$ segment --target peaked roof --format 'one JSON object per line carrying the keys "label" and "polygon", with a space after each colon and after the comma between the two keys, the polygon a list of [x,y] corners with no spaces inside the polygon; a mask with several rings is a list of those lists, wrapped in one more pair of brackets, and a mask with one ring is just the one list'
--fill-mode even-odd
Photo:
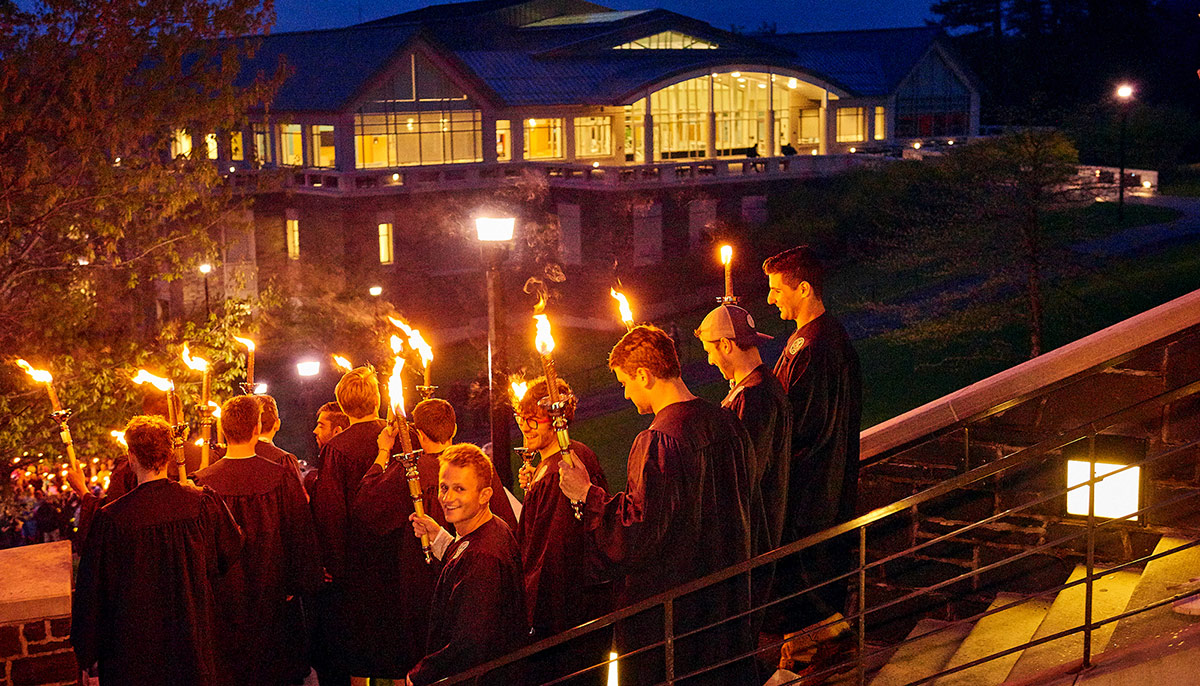
{"label": "peaked roof", "polygon": [[908,28],[806,33],[772,34],[755,36],[761,41],[789,51],[795,56],[796,61],[839,82],[857,94],[867,96],[880,96],[892,93],[928,51],[944,34],[939,27]]}

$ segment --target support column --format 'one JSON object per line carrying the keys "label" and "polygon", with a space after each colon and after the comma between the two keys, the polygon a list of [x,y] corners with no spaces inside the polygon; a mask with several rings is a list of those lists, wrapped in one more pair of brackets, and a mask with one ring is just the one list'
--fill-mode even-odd
{"label": "support column", "polygon": [[566,161],[571,162],[575,161],[576,157],[576,151],[575,138],[576,136],[573,116],[563,116],[563,156]]}
{"label": "support column", "polygon": [[778,156],[779,152],[779,143],[776,136],[775,129],[775,115],[774,90],[775,74],[770,74],[767,86],[768,94],[765,118],[766,137],[769,142],[764,151],[765,156],[770,157]]}
{"label": "support column", "polygon": [[830,132],[836,132],[830,113],[828,92],[824,92],[822,96],[821,106],[819,114],[819,130],[818,153],[822,155],[829,154],[829,147],[835,135]]}
{"label": "support column", "polygon": [[354,115],[339,116],[335,122],[334,138],[335,156],[335,168],[342,172],[353,171],[356,167],[356,153],[354,125]]}
{"label": "support column", "polygon": [[708,78],[709,90],[707,120],[707,127],[706,156],[710,159],[714,159],[718,156],[717,151],[717,121],[715,109],[715,90],[714,77],[710,75]]}
{"label": "support column", "polygon": [[643,142],[644,156],[643,163],[650,164],[654,162],[654,138],[653,119],[651,107],[651,97],[649,92],[644,99],[645,105],[643,132]]}
{"label": "support column", "polygon": [[496,145],[496,119],[494,113],[490,112],[482,113],[481,126],[482,161],[487,164],[495,164],[498,160]]}
{"label": "support column", "polygon": [[512,162],[524,161],[524,130],[526,119],[522,118],[511,118],[510,123],[511,144],[512,149],[510,158]]}

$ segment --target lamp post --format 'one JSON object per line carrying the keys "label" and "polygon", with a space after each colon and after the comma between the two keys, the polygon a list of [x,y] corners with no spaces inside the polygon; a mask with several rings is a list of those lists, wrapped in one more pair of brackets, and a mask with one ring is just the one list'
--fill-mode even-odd
{"label": "lamp post", "polygon": [[[504,346],[506,328],[503,315],[502,284],[499,273],[508,247],[513,237],[515,222],[514,217],[478,217],[476,221],[477,234],[481,244],[486,264],[486,275],[488,298],[488,363],[490,430],[493,461],[503,485],[511,490],[513,481],[511,471],[507,463],[510,453],[509,422],[510,410],[507,397],[508,387],[504,372],[506,357]],[[504,468],[499,466],[504,460]]]}
{"label": "lamp post", "polygon": [[208,263],[204,263],[199,266],[199,270],[203,276],[204,282],[205,303],[206,309],[206,320],[210,315],[209,275],[212,270],[212,265]]}
{"label": "lamp post", "polygon": [[1126,160],[1126,143],[1127,123],[1129,103],[1133,94],[1133,87],[1127,84],[1121,84],[1116,91],[1116,96],[1121,110],[1119,141],[1119,166],[1118,189],[1118,222],[1120,226],[1124,226],[1124,183]]}

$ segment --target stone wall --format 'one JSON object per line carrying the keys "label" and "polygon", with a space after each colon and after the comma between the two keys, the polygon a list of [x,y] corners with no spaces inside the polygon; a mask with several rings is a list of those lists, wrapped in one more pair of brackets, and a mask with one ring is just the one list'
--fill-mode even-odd
{"label": "stone wall", "polygon": [[69,643],[70,626],[72,559],[70,541],[50,543],[0,550],[0,645],[0,686],[57,686],[79,683],[80,672]]}
{"label": "stone wall", "polygon": [[0,686],[59,686],[78,683],[79,670],[69,642],[71,622],[70,614],[12,624],[0,625]]}
{"label": "stone wall", "polygon": [[[1150,554],[1161,535],[1200,536],[1200,448],[1189,444],[1200,439],[1200,396],[1189,397],[1106,428],[1105,416],[1200,378],[1200,328],[1195,327],[1135,351],[1121,362],[1075,377],[1008,409],[864,467],[860,482],[860,509],[863,513],[919,492],[942,481],[1093,421],[1103,433],[1145,440],[1147,457],[1168,455],[1142,469],[1142,507],[1182,499],[1147,515],[1139,522],[1115,522],[1097,531],[1096,564],[1114,565]],[[1086,531],[1086,518],[1066,515],[1066,497],[1058,493],[1066,488],[1065,460],[1058,450],[1027,465],[945,495],[868,528],[869,558],[876,560],[1018,507],[1016,512],[874,569],[867,579],[869,607],[954,578],[1046,544],[1054,544],[1044,550],[872,615],[876,628],[888,635],[903,631],[921,616],[955,619],[981,611],[998,590],[1033,593],[1061,584],[1086,555],[1085,537],[1059,540]]]}

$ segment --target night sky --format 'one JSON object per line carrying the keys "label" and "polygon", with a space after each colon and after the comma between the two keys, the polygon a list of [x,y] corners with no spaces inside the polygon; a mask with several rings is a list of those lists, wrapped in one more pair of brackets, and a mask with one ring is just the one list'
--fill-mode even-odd
{"label": "night sky", "polygon": [[[663,8],[702,20],[724,30],[735,24],[752,31],[765,22],[774,22],[780,32],[793,32],[921,26],[930,15],[928,9],[932,0],[754,0],[750,2],[735,2],[725,0],[592,0],[600,4],[620,10]],[[435,0],[276,0],[277,21],[273,31],[280,32],[340,27],[440,3]]]}

